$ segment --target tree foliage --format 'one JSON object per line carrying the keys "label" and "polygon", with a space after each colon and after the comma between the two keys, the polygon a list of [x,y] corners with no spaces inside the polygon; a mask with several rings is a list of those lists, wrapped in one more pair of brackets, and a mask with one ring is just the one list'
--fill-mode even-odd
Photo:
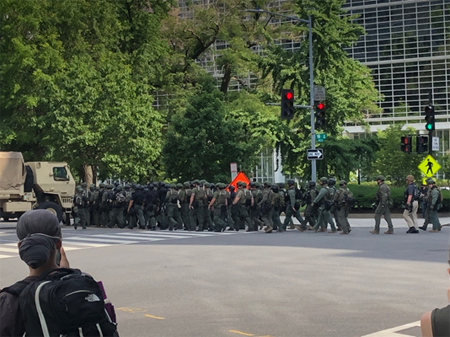
{"label": "tree foliage", "polygon": [[167,8],[155,1],[71,0],[14,1],[6,0],[1,3],[2,14],[0,47],[2,63],[0,85],[2,120],[0,143],[2,148],[23,151],[27,159],[53,159],[66,160],[76,167],[93,165],[103,178],[111,176],[138,179],[151,174],[153,163],[159,154],[161,143],[160,131],[162,120],[160,114],[152,108],[153,99],[151,95],[152,85],[161,73],[162,59],[166,49],[159,38],[159,24]]}

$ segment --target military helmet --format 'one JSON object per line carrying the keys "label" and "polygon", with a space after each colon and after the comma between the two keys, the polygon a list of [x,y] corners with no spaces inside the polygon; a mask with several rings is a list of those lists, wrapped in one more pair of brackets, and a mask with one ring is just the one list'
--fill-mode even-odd
{"label": "military helmet", "polygon": [[199,180],[196,179],[192,181],[192,184],[196,184],[199,185]]}
{"label": "military helmet", "polygon": [[427,178],[426,181],[427,184],[435,184],[435,181],[431,178]]}
{"label": "military helmet", "polygon": [[84,188],[85,187],[87,187],[87,183],[85,182],[84,182],[80,185]]}
{"label": "military helmet", "polygon": [[328,179],[325,177],[321,177],[320,180],[321,183],[327,184],[328,183]]}
{"label": "military helmet", "polygon": [[384,181],[385,179],[383,175],[378,175],[376,178],[377,182],[379,180]]}
{"label": "military helmet", "polygon": [[229,189],[232,191],[236,189],[235,188],[233,185],[229,185]]}
{"label": "military helmet", "polygon": [[346,185],[348,183],[344,180],[340,180],[342,181],[339,181],[339,185],[342,186],[342,185]]}
{"label": "military helmet", "polygon": [[276,184],[272,184],[271,187],[272,191],[277,193],[279,190],[278,186]]}
{"label": "military helmet", "polygon": [[122,191],[122,189],[123,189],[121,185],[119,185],[116,187],[116,191]]}
{"label": "military helmet", "polygon": [[314,181],[309,181],[308,184],[309,187],[311,188],[316,186],[316,182]]}
{"label": "military helmet", "polygon": [[261,184],[259,182],[255,182],[254,184],[256,188],[260,188]]}
{"label": "military helmet", "polygon": [[109,189],[113,189],[114,186],[111,184],[109,184],[105,186],[107,187],[105,188]]}
{"label": "military helmet", "polygon": [[295,184],[295,180],[291,179],[288,179],[287,182],[288,185],[291,186]]}
{"label": "military helmet", "polygon": [[78,192],[82,192],[83,190],[81,186],[76,186],[76,191]]}
{"label": "military helmet", "polygon": [[328,181],[328,185],[335,185],[336,181],[334,178],[329,178]]}
{"label": "military helmet", "polygon": [[191,187],[190,186],[190,182],[187,181],[183,183],[183,186],[187,188]]}
{"label": "military helmet", "polygon": [[204,185],[206,188],[210,188],[211,184],[209,182],[205,182]]}
{"label": "military helmet", "polygon": [[250,182],[249,187],[253,188],[254,186],[255,188],[255,182]]}
{"label": "military helmet", "polygon": [[265,183],[264,181],[264,186],[267,187],[271,187],[272,183],[270,181],[266,181]]}
{"label": "military helmet", "polygon": [[183,184],[179,183],[177,183],[176,186],[178,188],[182,188],[183,186]]}
{"label": "military helmet", "polygon": [[127,184],[123,187],[126,189],[130,189],[132,187],[128,184]]}
{"label": "military helmet", "polygon": [[106,186],[106,184],[104,183],[100,183],[99,186],[101,188],[105,188]]}

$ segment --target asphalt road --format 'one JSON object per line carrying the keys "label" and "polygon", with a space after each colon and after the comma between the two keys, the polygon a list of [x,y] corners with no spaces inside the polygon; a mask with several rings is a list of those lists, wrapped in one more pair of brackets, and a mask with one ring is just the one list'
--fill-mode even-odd
{"label": "asphalt road", "polygon": [[[222,336],[226,337],[247,336],[283,337],[298,336],[420,336],[420,331],[417,322],[424,311],[447,305],[446,293],[450,278],[446,273],[450,230],[447,226],[439,233],[406,234],[406,225],[403,219],[394,219],[395,235],[372,235],[368,233],[373,225],[373,219],[352,218],[353,229],[350,235],[291,231],[271,234],[238,232],[216,233],[203,233],[106,229],[91,228],[76,231],[69,227],[63,227],[63,242],[72,266],[86,271],[105,284],[108,296],[115,306],[119,323],[119,331],[122,337],[159,336],[166,337]],[[1,223],[0,228],[0,288],[27,276],[27,266],[18,259],[14,223]],[[442,223],[450,223],[450,217],[440,219]]]}

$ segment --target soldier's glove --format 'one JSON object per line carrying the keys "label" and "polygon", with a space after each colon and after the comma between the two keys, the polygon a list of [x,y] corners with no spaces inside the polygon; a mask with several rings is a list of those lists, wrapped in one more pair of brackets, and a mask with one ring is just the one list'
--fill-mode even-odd
{"label": "soldier's glove", "polygon": [[412,204],[407,204],[406,207],[406,208],[411,214],[412,210]]}

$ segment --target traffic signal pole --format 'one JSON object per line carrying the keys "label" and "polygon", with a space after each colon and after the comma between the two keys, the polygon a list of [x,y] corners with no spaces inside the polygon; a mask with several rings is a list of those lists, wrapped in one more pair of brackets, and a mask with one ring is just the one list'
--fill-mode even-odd
{"label": "traffic signal pole", "polygon": [[[310,115],[311,137],[311,149],[315,149],[315,132],[314,99],[314,84],[313,61],[313,57],[312,34],[312,23],[311,16],[308,16],[309,38],[309,61],[310,83]],[[317,173],[316,165],[316,161],[314,158],[311,162],[311,180],[315,182],[316,180],[316,171]]]}
{"label": "traffic signal pole", "polygon": [[[310,85],[310,115],[311,137],[311,149],[315,149],[315,126],[314,103],[314,84],[313,61],[313,57],[312,34],[312,19],[310,14],[307,20],[296,17],[291,16],[268,11],[260,9],[248,9],[244,12],[262,13],[266,13],[274,16],[278,16],[287,18],[291,20],[298,21],[308,24],[309,51],[309,63]],[[316,159],[311,159],[311,179],[316,182]]]}

